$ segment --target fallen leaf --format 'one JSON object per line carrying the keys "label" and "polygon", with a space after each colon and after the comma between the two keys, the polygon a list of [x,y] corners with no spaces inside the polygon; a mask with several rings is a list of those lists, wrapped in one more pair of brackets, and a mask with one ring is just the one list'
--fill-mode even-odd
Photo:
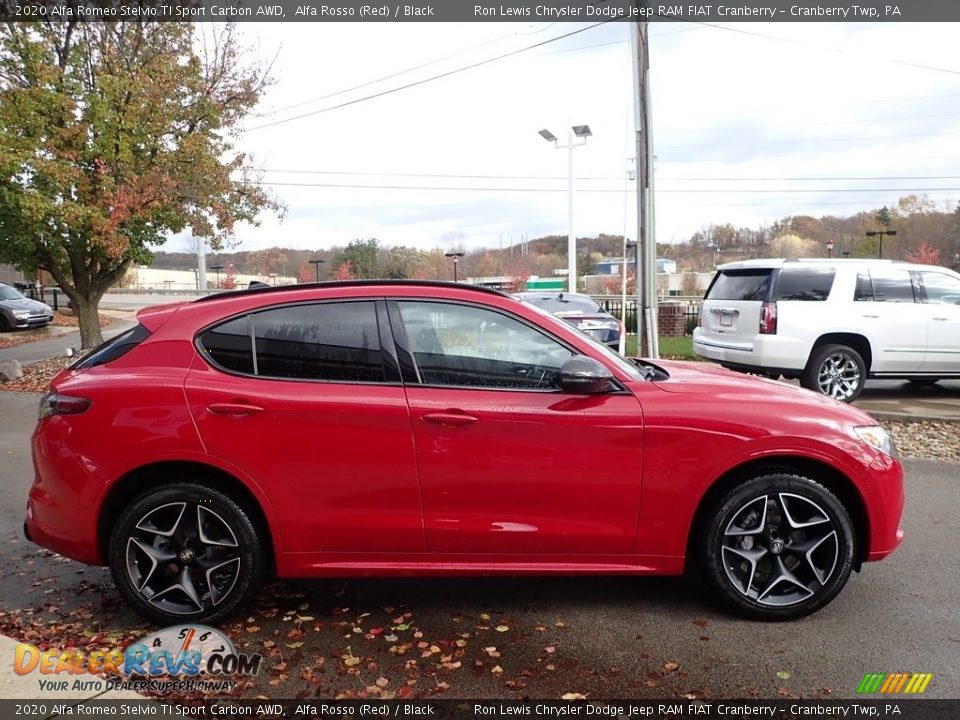
{"label": "fallen leaf", "polygon": [[285,644],[289,648],[294,649],[302,647],[304,643],[301,641],[298,642],[290,643]]}
{"label": "fallen leaf", "polygon": [[776,675],[779,679],[783,680],[787,680],[792,676],[789,672],[781,670],[776,673]]}
{"label": "fallen leaf", "polygon": [[586,695],[579,693],[566,693],[561,695],[561,699],[569,701],[576,700],[583,700],[588,699]]}
{"label": "fallen leaf", "polygon": [[551,653],[551,654],[555,652],[556,648],[555,646],[548,646],[544,648],[546,653]]}
{"label": "fallen leaf", "polygon": [[498,632],[507,632],[509,629],[509,627],[505,625],[499,625],[494,629]]}
{"label": "fallen leaf", "polygon": [[503,670],[498,664],[491,669],[491,673],[495,675],[501,675],[503,672]]}
{"label": "fallen leaf", "polygon": [[673,661],[665,662],[663,666],[665,671],[669,672],[673,672],[679,668],[679,664]]}
{"label": "fallen leaf", "polygon": [[376,686],[380,688],[386,688],[389,684],[389,680],[384,677],[380,677],[375,682]]}

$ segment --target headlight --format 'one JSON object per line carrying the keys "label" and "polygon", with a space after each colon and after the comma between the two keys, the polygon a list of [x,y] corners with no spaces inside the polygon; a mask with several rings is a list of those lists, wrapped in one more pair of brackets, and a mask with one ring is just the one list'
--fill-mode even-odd
{"label": "headlight", "polygon": [[873,426],[862,426],[854,427],[853,429],[857,437],[864,442],[874,448],[894,458],[898,457],[896,446],[893,440],[885,429],[877,424]]}
{"label": "headlight", "polygon": [[29,319],[30,315],[30,311],[15,311],[14,316],[18,319]]}

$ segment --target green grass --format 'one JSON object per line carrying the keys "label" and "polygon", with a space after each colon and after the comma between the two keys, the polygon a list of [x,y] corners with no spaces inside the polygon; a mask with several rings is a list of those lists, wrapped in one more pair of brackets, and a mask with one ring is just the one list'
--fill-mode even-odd
{"label": "green grass", "polygon": [[[660,336],[658,341],[660,358],[669,359],[697,360],[699,359],[692,349],[692,337],[688,336],[676,337]],[[637,335],[628,335],[626,341],[626,353],[628,357],[637,355]]]}

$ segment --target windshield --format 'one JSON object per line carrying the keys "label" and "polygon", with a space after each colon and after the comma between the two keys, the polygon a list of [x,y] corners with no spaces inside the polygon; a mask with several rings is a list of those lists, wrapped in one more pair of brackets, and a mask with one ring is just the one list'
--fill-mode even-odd
{"label": "windshield", "polygon": [[[632,379],[639,380],[645,380],[644,373],[636,366],[610,348],[577,328],[572,328],[581,333],[582,337],[588,341],[594,349],[612,362],[621,370]],[[517,298],[529,306],[551,324],[561,325],[566,329],[571,329],[570,325],[564,323],[553,315],[525,298]]]}
{"label": "windshield", "polygon": [[592,298],[586,296],[561,293],[560,294],[538,295],[525,295],[521,298],[529,303],[552,313],[568,313],[572,312],[587,313],[605,312]]}
{"label": "windshield", "polygon": [[24,296],[14,288],[9,286],[0,286],[0,300],[13,300],[24,299]]}

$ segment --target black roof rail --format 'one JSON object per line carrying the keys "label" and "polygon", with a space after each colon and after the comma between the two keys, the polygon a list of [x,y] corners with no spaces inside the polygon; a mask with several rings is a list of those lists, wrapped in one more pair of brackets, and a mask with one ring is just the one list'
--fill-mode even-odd
{"label": "black roof rail", "polygon": [[300,290],[351,287],[378,286],[453,288],[464,289],[504,297],[512,296],[499,290],[484,286],[446,281],[382,279],[384,280],[360,280],[328,281],[275,286],[257,286],[208,295],[192,302],[199,303],[215,300],[254,295],[280,293]]}

